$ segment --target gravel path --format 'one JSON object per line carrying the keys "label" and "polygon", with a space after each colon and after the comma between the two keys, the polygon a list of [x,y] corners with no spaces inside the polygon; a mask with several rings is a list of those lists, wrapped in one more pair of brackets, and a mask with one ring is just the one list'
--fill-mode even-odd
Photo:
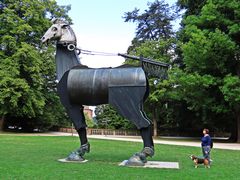
{"label": "gravel path", "polygon": [[[176,145],[185,146],[200,147],[200,140],[198,141],[184,141],[184,139],[178,140],[170,139],[155,139],[154,142],[156,144],[161,144]],[[89,138],[96,139],[116,140],[124,141],[137,142],[142,142],[141,138],[137,136],[120,136],[102,135],[88,135]],[[222,143],[214,142],[214,149],[221,149],[236,150],[240,150],[240,143]],[[65,136],[77,136],[77,134],[67,133],[56,132],[52,132],[48,135]]]}
{"label": "gravel path", "polygon": [[[200,139],[199,141],[195,140],[183,140],[186,138],[177,138],[177,140],[173,138],[169,139],[162,138],[160,139],[154,139],[154,143],[157,144],[161,144],[176,145],[185,146],[200,147]],[[142,142],[141,137],[137,136],[121,136],[101,135],[88,135],[89,138],[96,139],[115,140],[133,142]],[[38,133],[12,133],[0,132],[0,135],[10,135],[27,136],[77,136],[77,134],[68,133],[58,132]],[[221,149],[236,150],[240,150],[240,143],[222,143],[214,142],[214,149]]]}

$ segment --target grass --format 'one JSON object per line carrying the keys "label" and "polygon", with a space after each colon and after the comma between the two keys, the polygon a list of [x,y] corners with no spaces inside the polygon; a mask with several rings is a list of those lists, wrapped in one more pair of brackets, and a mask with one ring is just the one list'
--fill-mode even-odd
{"label": "grass", "polygon": [[165,145],[155,145],[156,154],[152,160],[180,162],[180,169],[155,169],[141,168],[119,167],[118,163],[128,158],[143,147],[141,143],[116,141],[90,139],[91,147],[91,152],[85,156],[89,161],[85,164],[63,163],[58,162],[57,159],[66,157],[67,154],[78,147],[78,137],[57,137],[35,136],[26,136],[0,135],[0,179],[25,179],[72,179],[96,180],[103,179],[112,179],[143,180],[147,179],[151,180],[160,179],[224,179],[240,179],[240,173],[239,169],[240,165],[240,151],[212,149],[213,166],[209,169],[205,169],[202,165],[197,169],[194,168],[193,163],[189,158],[190,154],[201,155],[200,148],[192,147]]}

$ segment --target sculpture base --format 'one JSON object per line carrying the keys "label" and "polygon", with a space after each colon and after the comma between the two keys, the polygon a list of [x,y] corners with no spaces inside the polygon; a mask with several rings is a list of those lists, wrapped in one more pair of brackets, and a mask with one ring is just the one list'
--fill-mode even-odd
{"label": "sculpture base", "polygon": [[118,165],[120,166],[136,167],[151,168],[164,168],[175,169],[179,169],[179,163],[177,162],[169,162],[153,161],[148,161],[147,164],[146,162],[144,166],[131,166],[127,165],[127,161],[129,160],[125,160]]}
{"label": "sculpture base", "polygon": [[68,163],[85,163],[89,160],[84,159],[86,160],[80,161],[70,161],[65,158],[63,159],[58,159],[59,162]]}

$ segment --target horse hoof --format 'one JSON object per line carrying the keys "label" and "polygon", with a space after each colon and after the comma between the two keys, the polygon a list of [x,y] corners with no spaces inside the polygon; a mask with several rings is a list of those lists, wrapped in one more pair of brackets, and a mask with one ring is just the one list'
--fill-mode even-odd
{"label": "horse hoof", "polygon": [[72,152],[66,159],[66,161],[80,161],[78,162],[82,161],[86,161],[85,160],[82,156],[80,156],[78,152]]}
{"label": "horse hoof", "polygon": [[134,155],[130,158],[129,159],[126,163],[126,166],[144,166],[145,164],[138,155]]}
{"label": "horse hoof", "polygon": [[81,146],[77,151],[78,155],[80,156],[84,156],[85,153],[89,153],[90,151],[90,145],[91,144],[87,143],[83,145],[81,145]]}

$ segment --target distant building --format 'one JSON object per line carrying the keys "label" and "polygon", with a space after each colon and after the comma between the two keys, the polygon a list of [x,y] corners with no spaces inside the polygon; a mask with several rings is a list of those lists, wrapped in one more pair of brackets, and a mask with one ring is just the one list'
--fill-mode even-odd
{"label": "distant building", "polygon": [[93,118],[93,110],[88,107],[90,106],[84,106],[84,113],[88,115],[87,116],[91,119]]}

